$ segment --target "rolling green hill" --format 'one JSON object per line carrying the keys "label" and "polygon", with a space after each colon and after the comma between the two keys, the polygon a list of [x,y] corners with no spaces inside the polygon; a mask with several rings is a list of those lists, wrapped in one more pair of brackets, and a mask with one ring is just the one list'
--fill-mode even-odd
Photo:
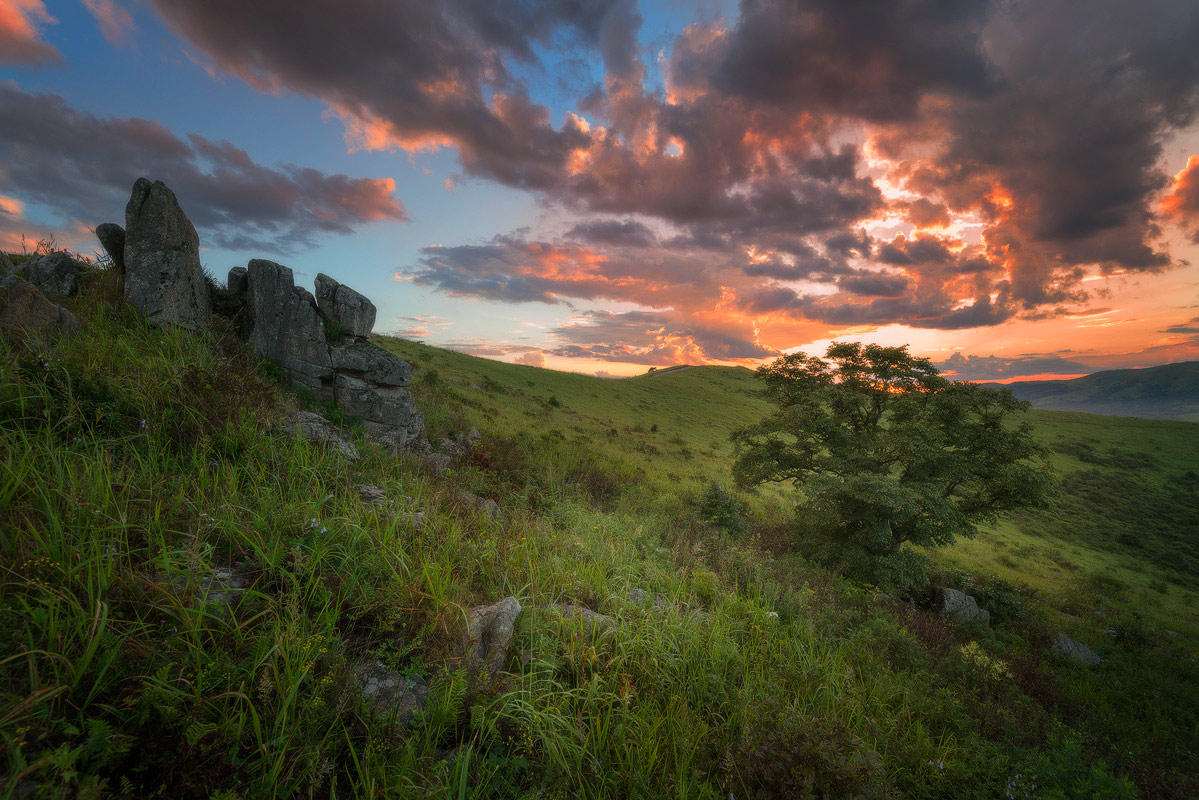
{"label": "rolling green hill", "polygon": [[[1010,518],[983,536],[936,553],[940,583],[968,590],[992,615],[991,627],[955,627],[926,606],[852,583],[805,557],[786,486],[738,494],[729,480],[730,432],[767,411],[749,370],[695,367],[616,381],[494,362],[387,337],[374,339],[414,363],[416,395],[434,441],[477,425],[483,434],[475,449],[439,473],[416,455],[393,456],[364,438],[360,423],[277,381],[278,369],[254,357],[221,320],[203,337],[148,328],[119,298],[107,273],[94,273],[71,305],[82,331],[56,348],[0,339],[0,797],[272,798],[276,797],[683,798],[771,797],[954,798],[1190,798],[1199,793],[1199,715],[1193,489],[1199,425],[1036,411],[1031,417],[1064,476],[1058,506]],[[469,611],[511,596],[523,607],[501,660],[487,671],[468,670],[464,656]],[[355,463],[278,430],[279,422],[298,408],[325,412],[362,451]],[[381,675],[415,697],[410,715],[364,695],[364,675]],[[1104,662],[1084,669],[1051,651],[1055,631],[1091,644]],[[497,502],[499,514],[482,511],[478,497]]]}
{"label": "rolling green hill", "polygon": [[1106,371],[1070,380],[1014,382],[1006,385],[1021,399],[1030,401],[1035,408],[1084,412],[1094,414],[1199,421],[1199,362],[1183,362],[1148,368]]}

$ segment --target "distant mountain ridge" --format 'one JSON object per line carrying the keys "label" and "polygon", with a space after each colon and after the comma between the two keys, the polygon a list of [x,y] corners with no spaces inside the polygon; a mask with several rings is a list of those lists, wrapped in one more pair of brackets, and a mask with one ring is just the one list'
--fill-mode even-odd
{"label": "distant mountain ridge", "polygon": [[1104,371],[1071,380],[1030,381],[1005,384],[988,383],[983,385],[996,388],[1010,388],[1018,398],[1031,402],[1034,408],[1054,410],[1075,411],[1104,415],[1199,421],[1199,360],[1147,368]]}

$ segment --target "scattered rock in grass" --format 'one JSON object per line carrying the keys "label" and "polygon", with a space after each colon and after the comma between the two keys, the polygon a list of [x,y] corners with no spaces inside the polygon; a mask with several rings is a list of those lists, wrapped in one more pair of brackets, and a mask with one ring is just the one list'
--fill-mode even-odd
{"label": "scattered rock in grass", "polygon": [[391,505],[393,502],[382,489],[372,484],[352,484],[351,488],[357,492],[362,501],[373,505],[386,506]]}
{"label": "scattered rock in grass", "polygon": [[2,251],[0,251],[0,276],[13,271],[15,267],[8,255]]}
{"label": "scattered rock in grass", "polygon": [[640,588],[632,588],[627,595],[629,601],[636,605],[645,606],[652,601],[652,607],[650,610],[656,613],[666,610],[670,604],[662,595],[652,595]]}
{"label": "scattered rock in grass", "polygon": [[212,567],[210,571],[199,576],[189,575],[166,578],[164,582],[170,587],[173,592],[190,603],[204,603],[209,605],[230,606],[236,605],[248,586],[247,576],[232,568],[222,567]]}
{"label": "scattered rock in grass", "polygon": [[426,453],[421,457],[425,464],[436,474],[440,474],[446,471],[450,467],[452,460],[449,455],[441,453]]}
{"label": "scattered rock in grass", "polygon": [[420,674],[408,680],[395,671],[387,669],[379,660],[358,665],[354,671],[362,695],[372,712],[379,715],[395,714],[399,724],[406,724],[427,705],[429,690],[426,680]]}
{"label": "scattered rock in grass", "polygon": [[0,279],[0,332],[31,338],[47,340],[71,336],[79,330],[79,322],[71,312],[51,301],[31,283],[14,274],[9,274]]}
{"label": "scattered rock in grass", "polygon": [[615,620],[611,617],[576,604],[556,604],[549,607],[554,610],[566,620],[581,620],[595,627],[607,627],[615,625]]}
{"label": "scattered rock in grass", "polygon": [[48,295],[72,296],[77,293],[82,265],[66,251],[56,251],[43,256],[30,259],[22,265],[29,282]]}
{"label": "scattered rock in grass", "polygon": [[503,512],[500,506],[493,500],[489,498],[484,498],[469,492],[462,492],[460,496],[467,505],[474,508],[489,519],[494,520],[498,520],[502,518]]}
{"label": "scattered rock in grass", "polygon": [[1057,633],[1054,637],[1052,646],[1055,651],[1078,663],[1088,666],[1094,666],[1101,663],[1102,658],[1087,646],[1061,633]]}
{"label": "scattered rock in grass", "polygon": [[989,625],[990,614],[987,610],[979,608],[976,601],[973,597],[955,589],[946,587],[940,590],[940,612],[943,617],[958,624],[969,623],[979,621],[984,625]]}
{"label": "scattered rock in grass", "polygon": [[473,427],[468,431],[458,433],[452,436],[443,438],[439,444],[438,449],[442,454],[449,456],[451,460],[462,457],[470,452],[479,442],[481,435],[477,427]]}
{"label": "scattered rock in grass", "polygon": [[360,454],[352,442],[348,441],[340,431],[322,416],[311,412],[299,411],[288,418],[279,429],[288,433],[298,435],[306,441],[324,446],[344,456],[351,461],[357,460]]}
{"label": "scattered rock in grass", "polygon": [[173,192],[163,182],[140,178],[135,182],[126,210],[125,273],[124,292],[126,299],[156,327],[171,325],[198,332],[208,328],[211,309],[211,299],[199,256],[199,238],[193,225],[182,210]]}
{"label": "scattered rock in grass", "polygon": [[513,638],[515,622],[522,610],[521,605],[514,596],[509,596],[492,605],[475,607],[468,613],[465,640],[466,662],[472,670],[485,670],[490,675],[501,670],[506,660],[509,646]]}

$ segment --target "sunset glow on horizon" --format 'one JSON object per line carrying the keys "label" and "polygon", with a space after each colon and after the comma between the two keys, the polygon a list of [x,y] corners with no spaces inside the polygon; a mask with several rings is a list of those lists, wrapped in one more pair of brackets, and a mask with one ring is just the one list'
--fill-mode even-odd
{"label": "sunset glow on horizon", "polygon": [[376,329],[491,358],[573,371],[626,376],[676,364],[757,365],[790,351],[820,354],[832,340],[906,345],[960,379],[1008,382],[1199,359],[1199,6],[1177,0],[1129,3],[776,0],[680,3],[610,0],[587,4],[459,1],[325,4],[316,2],[0,0],[0,108],[13,124],[0,131],[0,247],[11,250],[46,236],[86,253],[98,249],[88,229],[121,218],[130,186],[140,174],[169,183],[201,233],[206,266],[217,277],[257,256],[292,265],[303,282],[324,271],[370,296],[380,309]]}

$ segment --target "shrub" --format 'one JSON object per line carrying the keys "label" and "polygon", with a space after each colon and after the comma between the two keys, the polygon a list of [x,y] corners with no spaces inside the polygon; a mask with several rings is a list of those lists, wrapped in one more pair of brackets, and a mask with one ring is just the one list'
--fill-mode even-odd
{"label": "shrub", "polygon": [[701,519],[721,531],[733,535],[740,535],[744,533],[743,504],[732,494],[713,481],[707,487],[699,502],[699,515]]}

